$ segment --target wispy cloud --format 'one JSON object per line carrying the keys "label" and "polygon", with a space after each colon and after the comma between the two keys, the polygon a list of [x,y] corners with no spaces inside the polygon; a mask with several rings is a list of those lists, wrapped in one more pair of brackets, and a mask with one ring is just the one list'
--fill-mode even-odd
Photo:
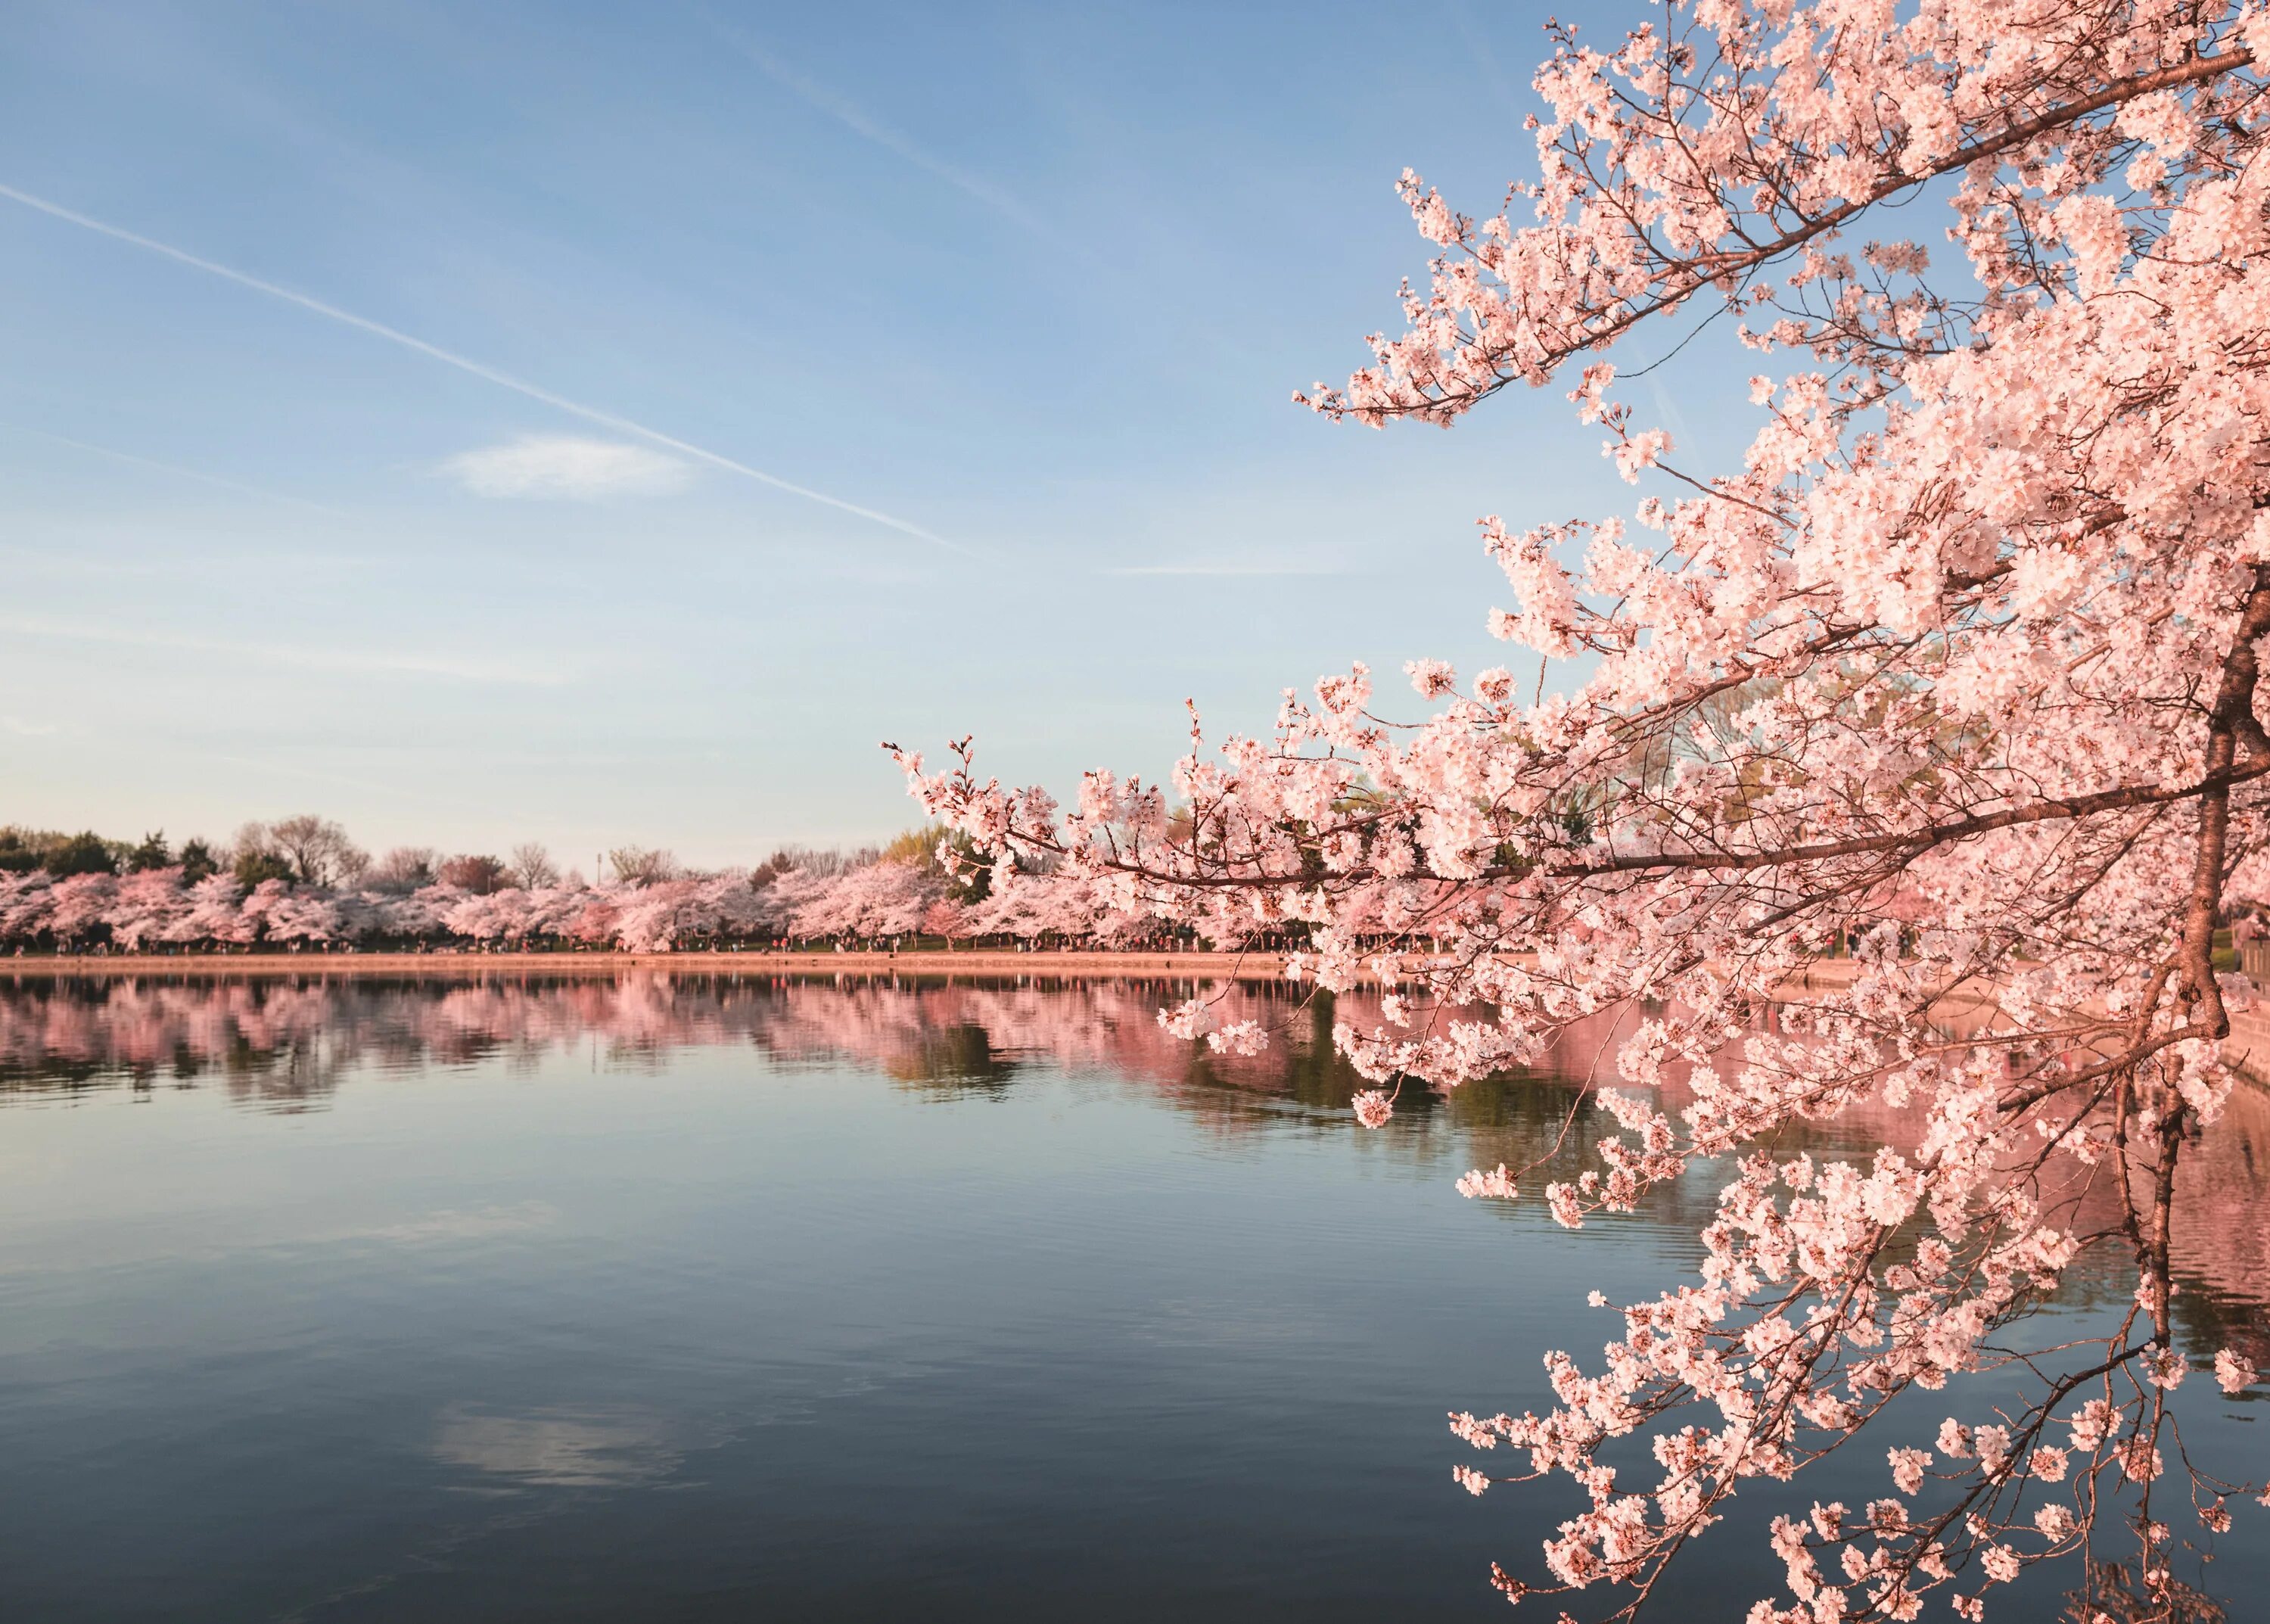
{"label": "wispy cloud", "polygon": [[1049,220],[1011,190],[989,179],[936,156],[907,136],[875,118],[853,101],[809,78],[770,53],[762,44],[737,28],[713,23],[718,33],[760,71],[810,106],[864,138],[988,206],[1031,234],[1060,246],[1075,247]]}
{"label": "wispy cloud", "polygon": [[519,663],[508,664],[411,651],[375,651],[319,646],[270,644],[8,617],[0,619],[0,632],[32,638],[138,649],[174,651],[283,667],[351,674],[430,677],[460,681],[544,686],[560,686],[569,679],[562,672]]}
{"label": "wispy cloud", "polygon": [[27,436],[97,455],[111,460],[158,471],[271,501],[292,505],[340,517],[349,516],[341,510],[312,501],[144,456],[19,425],[0,424],[0,431]]}
{"label": "wispy cloud", "polygon": [[445,460],[441,469],[475,495],[495,498],[595,500],[618,494],[663,494],[684,489],[691,478],[692,468],[680,459],[640,446],[568,435],[524,435],[503,444],[459,454]]}
{"label": "wispy cloud", "polygon": [[694,459],[958,552],[968,553],[971,550],[909,522],[783,478],[619,415],[579,403],[475,360],[305,294],[84,214],[15,188],[0,183],[0,197],[76,226],[158,255],[378,337],[602,427],[634,436]]}
{"label": "wispy cloud", "polygon": [[1105,567],[1099,573],[1114,577],[1282,577],[1342,575],[1352,572],[1336,564],[1260,560],[1204,560]]}
{"label": "wispy cloud", "polygon": [[53,723],[33,723],[11,715],[0,716],[0,731],[19,737],[33,738],[53,737],[60,731],[59,727]]}

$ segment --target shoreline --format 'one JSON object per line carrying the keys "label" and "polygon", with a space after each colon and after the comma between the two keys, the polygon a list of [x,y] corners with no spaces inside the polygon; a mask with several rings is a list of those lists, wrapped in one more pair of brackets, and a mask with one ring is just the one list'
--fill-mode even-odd
{"label": "shoreline", "polygon": [[817,953],[749,950],[673,953],[290,953],[145,954],[64,954],[0,957],[0,978],[168,975],[259,977],[424,974],[456,975],[540,972],[568,975],[632,969],[763,975],[1131,975],[1263,981],[1281,980],[1286,955],[1280,953],[1004,952],[998,950]]}

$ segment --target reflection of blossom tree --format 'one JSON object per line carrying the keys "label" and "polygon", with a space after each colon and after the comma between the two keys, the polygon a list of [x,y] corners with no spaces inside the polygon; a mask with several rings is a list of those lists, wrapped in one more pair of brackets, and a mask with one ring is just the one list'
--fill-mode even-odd
{"label": "reflection of blossom tree", "polygon": [[2068,1594],[2061,1619],[2070,1624],[2227,1624],[2229,1615],[2223,1603],[2161,1568],[2149,1577],[2139,1575],[2128,1565],[2111,1561],[2088,1561],[2084,1584]]}
{"label": "reflection of blossom tree", "polygon": [[[1363,1079],[1331,1041],[1335,1023],[1378,1020],[1379,994],[1305,1001],[1280,984],[1221,983],[1226,1012],[1272,1029],[1271,1045],[1251,1055],[1222,1053],[1163,1031],[1155,1011],[1199,984],[1161,977],[1057,978],[787,977],[645,973],[586,976],[519,974],[418,979],[262,976],[212,981],[145,976],[0,982],[0,1088],[23,1092],[130,1079],[232,1078],[241,1097],[315,1100],[356,1072],[501,1058],[521,1066],[595,1042],[612,1056],[662,1057],[685,1047],[752,1047],[785,1065],[844,1061],[916,1083],[975,1079],[996,1088],[1035,1068],[1137,1079],[1224,1133],[1283,1120],[1278,1107],[1302,1107],[1319,1126],[1339,1125]],[[2188,1286],[2177,1300],[2203,1345],[2234,1339],[2259,1362],[2270,1362],[2270,1235],[2255,1217],[2270,1178],[2270,1097],[2248,1090],[2234,1096],[2223,1128],[2195,1146],[2182,1173],[2196,1213],[2176,1235],[2177,1264]],[[1480,1165],[1540,1163],[1548,1175],[1576,1177],[1594,1139],[1614,1126],[1582,1102],[1576,1129],[1550,1157],[1581,1085],[1607,1068],[1635,1017],[1621,1012],[1570,1027],[1538,1069],[1446,1091],[1406,1092],[1387,1147],[1431,1156],[1446,1133]],[[1903,1114],[1865,1101],[1830,1121],[1799,1124],[1781,1139],[1782,1153],[1844,1156],[1914,1131]],[[2075,1189],[2074,1222],[2108,1222],[2118,1200],[2101,1177]],[[1666,1110],[1688,1103],[1692,1086],[1671,1075],[1658,1095]]]}
{"label": "reflection of blossom tree", "polygon": [[[317,978],[43,980],[0,988],[0,1091],[85,1087],[119,1078],[217,1079],[238,1104],[267,1110],[311,1109],[356,1077],[375,1087],[388,1070],[496,1060],[523,1065],[594,1041],[619,1058],[657,1061],[686,1047],[748,1048],[790,1066],[846,1063],[879,1072],[927,1094],[996,1096],[1042,1071],[1131,1080],[1220,1136],[1287,1128],[1339,1131],[1362,1079],[1331,1040],[1336,1020],[1378,1019],[1377,996],[1305,1003],[1280,985],[1219,988],[1229,1014],[1271,1027],[1275,1041],[1256,1054],[1227,1054],[1167,1033],[1154,1015],[1160,1003],[1197,989],[1157,979],[937,981],[637,974],[608,977]],[[1589,1094],[1588,1080],[1629,1029],[1632,1015],[1609,1013],[1571,1027],[1539,1073],[1481,1079],[1457,1090],[1411,1094],[1383,1137],[1356,1141],[1367,1153],[1540,1168],[1547,1177],[1574,1178],[1618,1125]],[[2256,1216],[2266,1196],[2255,1147],[2270,1141],[2270,1099],[2248,1092],[2232,1100],[2231,1131],[2185,1162],[2185,1221],[2170,1251],[2197,1346],[2257,1346],[2269,1320],[2270,1279]],[[1775,1153],[1822,1161],[1913,1131],[1912,1119],[1864,1105],[1843,1119],[1785,1126]],[[1676,1181],[1645,1192],[1635,1205],[1649,1224],[1687,1234],[1711,1218],[1707,1200]],[[2167,1585],[2142,1596],[2163,1611],[2104,1609],[2112,1618],[2220,1624],[2211,1605]],[[2114,1220],[2114,1193],[2084,1180],[2060,1220],[2081,1228]],[[2068,1297],[2118,1287],[2107,1272],[2069,1275]],[[1665,1109],[1693,1099],[1692,1083],[1673,1075],[1659,1090]],[[1966,1433],[1941,1450],[1994,1452]],[[2121,1576],[2110,1568],[2093,1580],[2103,1591]]]}

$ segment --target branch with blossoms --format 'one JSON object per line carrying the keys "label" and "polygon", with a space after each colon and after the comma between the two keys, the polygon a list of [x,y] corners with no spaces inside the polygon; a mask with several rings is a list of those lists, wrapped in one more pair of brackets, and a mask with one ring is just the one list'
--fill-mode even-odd
{"label": "branch with blossoms", "polygon": [[[1546,1184],[1547,1210],[1570,1227],[1621,1213],[1702,1160],[1736,1157],[1695,1279],[1634,1305],[1598,1376],[1554,1353],[1550,1414],[1457,1422],[1469,1442],[1527,1449],[1531,1473],[1566,1476],[1589,1503],[1545,1547],[1549,1582],[1500,1576],[1508,1595],[1621,1585],[1629,1616],[1745,1480],[1786,1479],[1858,1438],[1889,1402],[1992,1370],[2029,1375],[2031,1398],[1996,1419],[1949,1417],[1935,1451],[1891,1450],[1886,1496],[1776,1524],[1787,1597],[1758,1601],[1756,1622],[1912,1617],[1934,1590],[1973,1619],[2030,1564],[2074,1558],[2116,1506],[2132,1512],[2143,1594],[2175,1618],[2162,1477],[2174,1459],[2210,1532],[2244,1492],[2192,1465],[2170,1399],[2189,1365],[2171,1318],[2179,1166],[2234,1086],[2220,1049],[2252,990],[2217,965],[2217,933],[2238,899],[2270,894],[2270,759],[2258,648],[2270,630],[2270,9],[2107,0],[1950,0],[1903,15],[1834,2],[1692,0],[1602,52],[1559,25],[1541,70],[1532,225],[1463,218],[1409,175],[1401,191],[1441,257],[1370,368],[1303,398],[1334,418],[1452,422],[1506,384],[1584,361],[1570,398],[1627,479],[1662,484],[1627,516],[1482,532],[1516,598],[1489,626],[1547,660],[1591,659],[1572,691],[1522,702],[1510,670],[1407,669],[1429,716],[1386,716],[1361,665],[1286,699],[1267,737],[1193,741],[1167,787],[1088,774],[1073,806],[979,775],[967,739],[944,773],[900,757],[917,799],[992,851],[1044,855],[1116,907],[1233,942],[1262,929],[1306,932],[1287,973],[1325,991],[1391,982],[1377,1020],[1334,1039],[1369,1080],[1358,1116],[1376,1127],[1406,1080],[1443,1088],[1538,1060],[1589,1016],[1638,1012],[1613,1063],[1622,1086],[1579,1095],[1620,1122],[1582,1175]],[[1671,441],[1613,398],[1613,343],[1702,299],[1794,370],[1747,382],[1762,422],[1739,468],[1675,468]],[[2133,1305],[2100,1335],[2026,1346],[2043,1305],[2085,1258],[2133,1280]],[[1881,1127],[1875,1153],[1849,1164],[1777,1161],[1763,1146],[1787,1124],[1838,1116]],[[1944,202],[1958,262],[1950,284],[1916,242],[1839,240],[1920,197]],[[1627,1487],[1608,1456],[1645,1433],[1662,1477]],[[1514,1200],[1534,1169],[1500,1168],[1462,1182],[1471,1196]],[[2213,1359],[2227,1391],[2255,1380],[2237,1349]]]}
{"label": "branch with blossoms", "polygon": [[[2186,137],[2195,122],[2229,118],[2242,130],[2259,112],[2251,18],[2239,8],[1985,4],[1928,11],[1910,26],[1874,31],[1835,6],[1678,6],[1664,31],[1643,26],[1609,53],[1583,46],[1574,25],[1549,25],[1555,52],[1534,80],[1547,115],[1530,117],[1540,179],[1511,186],[1502,211],[1478,225],[1407,170],[1398,187],[1422,235],[1442,248],[1427,295],[1404,288],[1405,336],[1371,338],[1376,361],[1339,389],[1318,384],[1296,401],[1371,425],[1402,416],[1445,425],[1516,380],[1541,385],[1560,365],[1709,295],[1739,318],[1773,313],[1762,341],[1864,369],[1875,390],[1897,389],[1903,363],[1958,347],[1992,321],[1999,299],[2019,288],[2055,291],[2063,279],[2053,208],[2119,178],[2118,201],[2137,214],[2156,211],[2192,173],[2233,168],[2229,152],[2200,152]],[[1960,180],[1955,231],[1984,287],[1968,301],[1936,292],[1922,278],[1929,256],[1910,241],[1868,242],[1860,265],[1820,249],[1873,211],[1940,180]],[[2034,48],[1995,55],[1992,46],[2014,37]],[[1539,223],[1514,223],[1524,203]]]}

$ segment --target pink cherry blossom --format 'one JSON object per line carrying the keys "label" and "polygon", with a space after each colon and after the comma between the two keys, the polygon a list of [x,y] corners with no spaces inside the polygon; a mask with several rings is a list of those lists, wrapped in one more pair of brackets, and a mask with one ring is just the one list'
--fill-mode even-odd
{"label": "pink cherry blossom", "polygon": [[[2033,1383],[2019,1408],[1955,1422],[1955,1509],[1886,1499],[1836,1538],[1791,1519],[1777,1547],[1798,1611],[1764,1598],[1754,1618],[1910,1618],[1938,1590],[1968,1617],[2045,1549],[2022,1493],[2052,1480],[2082,1527],[2113,1494],[2150,1508],[2182,1372],[2168,1250],[2185,1164],[2214,1141],[2234,1086],[2222,1049],[2254,993],[2215,963],[2218,928],[2270,894],[2270,730],[2258,675],[2270,590],[2270,167],[2259,156],[2270,25],[2259,5],[2023,0],[1674,0],[1644,25],[1597,45],[1556,23],[1535,86],[1534,164],[1495,215],[1467,215],[1409,172],[1398,189],[1435,258],[1363,370],[1300,398],[1343,421],[1453,423],[1508,386],[1558,382],[1638,494],[1629,512],[1481,530],[1513,596],[1487,623],[1545,664],[1532,681],[1412,661],[1421,715],[1393,715],[1361,664],[1285,695],[1269,733],[1191,741],[1166,783],[1092,772],[1071,802],[981,775],[967,738],[941,770],[898,753],[919,802],[1003,860],[1048,870],[1070,895],[1228,943],[1293,934],[1300,985],[1327,994],[1391,985],[1408,1018],[1337,1021],[1334,1042],[1380,1087],[1456,1086],[1533,1062],[1581,1021],[1638,1011],[1587,1099],[1617,1120],[1587,1171],[1544,1183],[1546,1209],[1567,1227],[1615,1215],[1707,1161],[1721,1181],[1695,1277],[1624,1309],[1625,1332],[1591,1367],[1554,1354],[1552,1412],[1486,1428],[1576,1494],[1536,1582],[1493,1573],[1508,1595],[1621,1585],[1635,1606],[1747,1479],[1792,1478],[1912,1389],[1955,1394],[1996,1369]],[[1610,351],[1643,328],[1659,357],[1713,321],[1758,355],[1731,382],[1755,414],[1740,461],[1701,464],[1620,391]],[[2104,1337],[2033,1347],[2022,1328],[2082,1255],[2124,1279]],[[1779,1160],[1762,1146],[1795,1122],[1888,1123],[1881,1145],[1843,1161]],[[2119,1191],[2114,1222],[2082,1223],[2062,1194],[2086,1174]],[[1611,1475],[1602,1451],[1644,1432],[1663,1475]],[[2140,1515],[2137,1572],[2165,1567],[2162,1523]],[[2184,1467],[2203,1499],[2237,1492]]]}
{"label": "pink cherry blossom", "polygon": [[2253,1383],[2257,1378],[2257,1371],[2251,1361],[2227,1347],[2218,1351],[2214,1357],[2214,1367],[2219,1385],[2224,1393],[2235,1395]]}
{"label": "pink cherry blossom", "polygon": [[1357,1093],[1353,1099],[1353,1108],[1357,1119],[1364,1127],[1375,1129],[1384,1125],[1392,1115],[1392,1103],[1387,1094],[1376,1090],[1364,1090]]}

